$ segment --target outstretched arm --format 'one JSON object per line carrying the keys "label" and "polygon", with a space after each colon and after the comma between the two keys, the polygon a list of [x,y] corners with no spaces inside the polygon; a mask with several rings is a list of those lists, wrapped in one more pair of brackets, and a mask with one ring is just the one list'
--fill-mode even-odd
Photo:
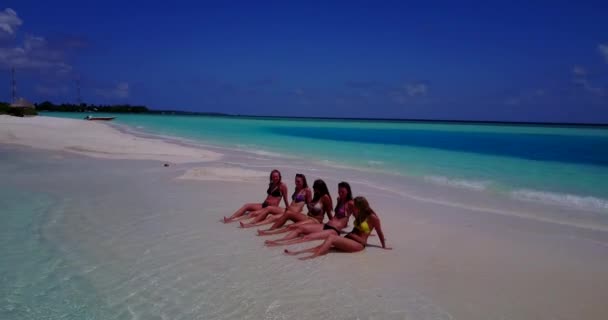
{"label": "outstretched arm", "polygon": [[348,218],[350,218],[351,215],[353,215],[354,209],[354,202],[355,201],[351,200],[347,202],[346,207],[346,213]]}
{"label": "outstretched arm", "polygon": [[288,190],[287,186],[283,183],[282,182],[280,189],[281,187],[282,196],[283,194],[283,199],[285,203],[285,209],[286,211],[289,206],[288,199]]}
{"label": "outstretched arm", "polygon": [[333,218],[332,210],[333,212],[332,202],[330,197],[329,196],[325,196],[325,200],[323,204],[324,205],[324,209],[326,212],[329,221],[330,220]]}
{"label": "outstretched arm", "polygon": [[370,215],[370,219],[374,228],[375,228],[381,243],[383,249],[391,250],[393,248],[387,247],[386,248],[385,238],[381,227],[381,223],[379,218],[375,215]]}

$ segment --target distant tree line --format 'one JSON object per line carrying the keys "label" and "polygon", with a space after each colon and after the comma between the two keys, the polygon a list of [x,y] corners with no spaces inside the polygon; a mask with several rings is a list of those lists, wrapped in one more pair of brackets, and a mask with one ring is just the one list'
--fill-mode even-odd
{"label": "distant tree line", "polygon": [[3,114],[7,114],[9,115],[21,117],[26,116],[32,116],[37,115],[37,111],[35,109],[31,108],[25,108],[11,107],[10,103],[4,102],[0,102],[0,115]]}
{"label": "distant tree line", "polygon": [[10,104],[5,102],[0,102],[0,114],[7,114],[10,108]]}
{"label": "distant tree line", "polygon": [[65,103],[57,105],[48,101],[40,103],[34,105],[38,111],[74,112],[89,112],[112,113],[148,113],[149,109],[145,106],[135,106],[127,104],[123,105],[104,105],[80,104],[65,104]]}
{"label": "distant tree line", "polygon": [[146,106],[120,105],[106,105],[80,104],[55,104],[49,101],[45,101],[41,103],[34,104],[35,108],[12,108],[9,103],[4,102],[0,102],[0,114],[27,115],[35,115],[37,111],[64,112],[86,112],[109,113],[136,113],[157,114],[166,115],[164,114],[177,115],[196,115],[219,116],[228,116],[227,114],[212,112],[179,111],[177,110],[149,110]]}

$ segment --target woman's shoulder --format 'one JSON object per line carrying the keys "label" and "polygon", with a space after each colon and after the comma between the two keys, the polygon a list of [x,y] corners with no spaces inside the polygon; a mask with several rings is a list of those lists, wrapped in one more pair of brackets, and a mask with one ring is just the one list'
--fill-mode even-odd
{"label": "woman's shoulder", "polygon": [[368,219],[375,223],[380,221],[380,220],[378,216],[375,212],[372,212],[368,217]]}

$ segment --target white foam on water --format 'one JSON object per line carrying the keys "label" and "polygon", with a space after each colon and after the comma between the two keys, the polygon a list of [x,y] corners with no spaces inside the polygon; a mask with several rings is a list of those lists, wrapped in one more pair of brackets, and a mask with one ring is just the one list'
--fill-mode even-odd
{"label": "white foam on water", "polygon": [[589,196],[582,196],[569,194],[540,191],[528,189],[519,189],[510,193],[515,198],[520,200],[542,202],[542,203],[569,207],[588,210],[600,211],[608,213],[608,200]]}
{"label": "white foam on water", "polygon": [[425,181],[440,185],[454,187],[462,188],[472,190],[482,191],[487,189],[487,187],[492,183],[489,181],[476,180],[456,179],[452,179],[442,176],[424,176]]}
{"label": "white foam on water", "polygon": [[266,178],[269,172],[246,169],[235,167],[196,167],[188,170],[182,175],[176,178],[182,180],[206,180],[229,181],[241,181],[258,180],[262,178]]}

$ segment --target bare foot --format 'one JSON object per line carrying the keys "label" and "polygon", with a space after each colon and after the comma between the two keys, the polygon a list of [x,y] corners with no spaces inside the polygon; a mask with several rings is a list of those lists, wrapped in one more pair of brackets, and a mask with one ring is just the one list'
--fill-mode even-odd
{"label": "bare foot", "polygon": [[228,223],[231,222],[231,219],[227,218],[228,217],[223,217],[223,221],[224,223]]}

